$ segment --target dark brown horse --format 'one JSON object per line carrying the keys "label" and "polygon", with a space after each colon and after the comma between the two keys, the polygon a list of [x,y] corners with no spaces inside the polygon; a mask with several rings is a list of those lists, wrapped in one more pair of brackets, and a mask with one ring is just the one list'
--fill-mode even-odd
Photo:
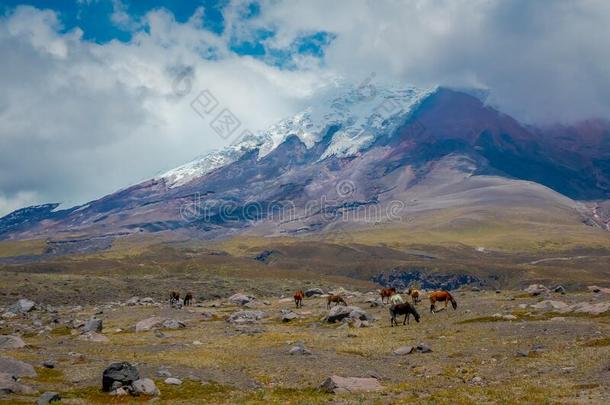
{"label": "dark brown horse", "polygon": [[382,302],[383,304],[384,302],[384,297],[386,300],[386,302],[389,302],[389,299],[392,295],[396,294],[396,288],[392,288],[383,288],[380,290],[380,294]]}
{"label": "dark brown horse", "polygon": [[347,304],[345,300],[339,295],[329,295],[327,298],[327,308],[329,309],[331,305],[331,303],[336,303],[336,305],[342,304],[346,306],[347,306]]}
{"label": "dark brown horse", "polygon": [[404,303],[400,304],[392,305],[389,309],[390,314],[391,318],[391,326],[398,325],[396,318],[399,315],[406,315],[403,321],[403,325],[405,325],[405,321],[408,325],[409,321],[409,316],[412,314],[417,322],[419,323],[420,319],[420,315],[418,313],[412,305],[408,303]]}
{"label": "dark brown horse", "polygon": [[454,310],[458,309],[457,308],[457,303],[451,294],[447,291],[438,291],[431,293],[429,297],[431,305],[430,308],[430,312],[434,313],[436,309],[434,304],[437,302],[445,302],[445,306],[444,309],[446,309],[449,302],[451,302]]}
{"label": "dark brown horse", "polygon": [[296,308],[302,307],[302,303],[304,296],[304,292],[301,290],[299,290],[294,293],[294,299],[296,306]]}
{"label": "dark brown horse", "polygon": [[170,294],[170,302],[169,300],[170,305],[172,305],[179,302],[180,298],[180,294],[178,292],[174,291],[173,290]]}
{"label": "dark brown horse", "polygon": [[190,306],[192,303],[193,297],[192,293],[189,292],[185,294],[183,305],[186,306]]}

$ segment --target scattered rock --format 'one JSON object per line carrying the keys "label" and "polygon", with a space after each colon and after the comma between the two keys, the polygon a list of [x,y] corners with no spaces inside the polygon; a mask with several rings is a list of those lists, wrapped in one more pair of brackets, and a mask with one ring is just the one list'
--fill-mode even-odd
{"label": "scattered rock", "polygon": [[136,380],[132,384],[132,393],[135,395],[143,395],[156,396],[160,395],[160,391],[156,386],[153,380],[146,378]]}
{"label": "scattered rock", "polygon": [[471,291],[475,292],[479,292],[482,290],[479,287],[475,286],[474,285],[471,289]]}
{"label": "scattered rock", "polygon": [[266,315],[263,311],[251,310],[244,310],[238,311],[230,315],[227,321],[234,324],[254,323],[266,317]]}
{"label": "scattered rock", "polygon": [[170,377],[173,375],[166,369],[162,368],[157,371],[157,375],[160,377]]}
{"label": "scattered rock", "polygon": [[293,355],[311,355],[312,353],[311,351],[307,349],[302,345],[297,345],[293,347],[288,351],[288,354]]}
{"label": "scattered rock", "polygon": [[93,318],[92,318],[85,322],[85,323],[83,327],[83,331],[86,332],[94,332],[101,333],[103,328],[103,322],[101,319]]}
{"label": "scattered rock", "polygon": [[424,343],[421,343],[417,345],[416,350],[420,353],[428,353],[432,352],[432,350],[429,346]]}
{"label": "scattered rock", "polygon": [[139,321],[135,326],[135,330],[136,332],[140,332],[149,331],[159,326],[165,319],[160,317],[152,317]]}
{"label": "scattered rock", "polygon": [[365,392],[379,391],[383,388],[376,378],[343,377],[334,375],[327,378],[320,386],[321,389],[329,393],[342,393]]}
{"label": "scattered rock", "polygon": [[17,349],[22,348],[26,346],[25,343],[20,337],[11,335],[0,335],[0,350],[13,349]]}
{"label": "scattered rock", "polygon": [[139,373],[136,367],[127,362],[123,362],[121,363],[113,363],[104,370],[102,380],[102,387],[103,391],[107,392],[120,387],[129,385],[140,378]]}
{"label": "scattered rock", "polygon": [[44,360],[42,364],[43,367],[51,369],[55,368],[55,362],[51,360]]}
{"label": "scattered rock", "polygon": [[10,312],[12,312],[18,314],[23,314],[31,311],[35,309],[35,303],[32,301],[28,299],[19,299],[15,305],[11,308]]}
{"label": "scattered rock", "polygon": [[167,384],[172,385],[181,385],[182,383],[182,382],[180,379],[176,378],[169,377],[171,378],[167,378],[163,381]]}
{"label": "scattered rock", "polygon": [[36,391],[34,389],[24,384],[18,382],[15,377],[8,373],[0,372],[0,394],[18,394],[31,395]]}
{"label": "scattered rock", "polygon": [[95,342],[109,342],[109,338],[104,335],[96,332],[90,331],[92,332],[86,332],[78,336],[78,340],[83,340]]}
{"label": "scattered rock", "polygon": [[542,310],[549,311],[566,312],[570,312],[570,306],[567,304],[561,301],[548,300],[544,300],[536,304],[531,305],[532,308]]}
{"label": "scattered rock", "polygon": [[135,296],[127,300],[125,304],[129,306],[133,306],[137,305],[140,301],[140,298],[137,296]]}
{"label": "scattered rock", "polygon": [[518,351],[517,349],[516,356],[519,357],[528,357],[530,353],[530,351],[525,349],[519,349]]}
{"label": "scattered rock", "polygon": [[117,396],[125,396],[129,394],[129,393],[125,388],[121,387],[115,389],[110,392],[110,395]]}
{"label": "scattered rock", "polygon": [[45,392],[38,398],[37,403],[37,405],[43,405],[50,404],[54,402],[58,402],[62,400],[61,399],[60,395],[56,392]]}
{"label": "scattered rock", "polygon": [[588,290],[595,293],[601,293],[610,294],[610,288],[605,288],[597,286],[587,286]]}
{"label": "scattered rock", "polygon": [[327,322],[332,323],[342,321],[347,318],[354,320],[366,321],[369,322],[373,320],[367,313],[358,307],[337,305],[330,310],[328,314],[325,318]]}
{"label": "scattered rock", "polygon": [[539,284],[531,284],[531,285],[527,287],[524,291],[531,295],[532,296],[536,296],[550,292],[548,291],[550,290],[543,285]]}
{"label": "scattered rock", "polygon": [[150,297],[144,297],[146,298],[142,298],[139,302],[141,304],[154,304],[154,300]]}
{"label": "scattered rock", "polygon": [[482,377],[478,376],[475,376],[470,380],[471,384],[478,385],[484,385]]}
{"label": "scattered rock", "polygon": [[517,316],[510,314],[506,315],[504,315],[503,314],[502,319],[507,320],[516,320],[518,319]]}
{"label": "scattered rock", "polygon": [[186,324],[180,321],[173,319],[167,319],[162,322],[162,326],[165,328],[170,329],[174,329],[185,328]]}
{"label": "scattered rock", "polygon": [[415,348],[412,346],[402,346],[398,348],[392,352],[396,355],[400,356],[410,354],[414,352]]}
{"label": "scattered rock", "polygon": [[237,293],[229,297],[228,301],[233,304],[240,305],[245,305],[257,299],[253,296],[249,296],[239,293]]}
{"label": "scattered rock", "polygon": [[586,303],[585,302],[581,303],[575,304],[570,307],[573,312],[590,314],[593,315],[599,315],[610,311],[610,302],[602,302],[594,304]]}
{"label": "scattered rock", "polygon": [[560,285],[557,285],[557,286],[553,288],[553,292],[563,294],[567,293],[564,287]]}
{"label": "scattered rock", "polygon": [[6,357],[0,357],[0,373],[5,373],[11,376],[19,378],[22,377],[36,377],[37,374],[33,367],[29,364],[12,358]]}
{"label": "scattered rock", "polygon": [[306,297],[311,297],[317,295],[323,295],[325,294],[323,290],[320,288],[310,288],[312,289],[307,289],[304,293]]}
{"label": "scattered rock", "polygon": [[160,338],[165,338],[166,336],[162,331],[158,330],[154,330],[154,333],[155,337]]}
{"label": "scattered rock", "polygon": [[289,322],[293,320],[298,318],[298,314],[290,310],[282,309],[281,312],[281,320],[284,322]]}
{"label": "scattered rock", "polygon": [[207,321],[208,320],[212,320],[215,316],[213,312],[209,311],[204,311],[200,313],[202,314],[201,315],[202,319]]}

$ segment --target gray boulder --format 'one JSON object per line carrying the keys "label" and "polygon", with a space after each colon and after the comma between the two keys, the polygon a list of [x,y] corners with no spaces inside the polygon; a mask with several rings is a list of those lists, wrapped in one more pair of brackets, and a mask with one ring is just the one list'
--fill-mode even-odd
{"label": "gray boulder", "polygon": [[20,337],[11,335],[0,335],[0,350],[15,349],[17,349],[22,348],[26,346],[25,343]]}
{"label": "gray boulder", "polygon": [[135,326],[135,331],[138,332],[142,332],[149,331],[160,326],[165,320],[164,318],[158,317],[152,317],[139,321]]}
{"label": "gray boulder", "polygon": [[281,312],[281,318],[282,322],[289,322],[293,320],[298,318],[298,314],[290,310],[284,309],[282,309]]}
{"label": "gray boulder", "polygon": [[100,319],[94,318],[92,318],[85,322],[85,323],[83,327],[83,332],[94,332],[101,333],[103,328],[103,321]]}
{"label": "gray boulder", "polygon": [[307,289],[304,293],[306,297],[310,297],[318,295],[323,295],[325,294],[323,290],[320,288],[310,288],[312,289]]}
{"label": "gray boulder", "polygon": [[0,357],[0,373],[4,373],[18,378],[23,377],[36,377],[37,374],[33,367],[29,364],[12,358],[6,357]]}
{"label": "gray boulder", "polygon": [[383,389],[377,378],[342,377],[334,375],[327,378],[320,386],[321,389],[329,393],[344,393],[367,392],[379,391]]}
{"label": "gray boulder", "polygon": [[549,289],[543,285],[539,284],[531,284],[531,285],[527,287],[524,291],[531,295],[532,296],[537,296],[543,294],[549,293]]}
{"label": "gray boulder", "polygon": [[237,293],[229,297],[228,301],[233,304],[240,305],[245,305],[257,299],[253,296],[248,296],[244,294],[238,293]]}
{"label": "gray boulder", "polygon": [[348,321],[352,320],[353,321],[365,321],[369,322],[373,320],[368,314],[359,307],[351,306],[345,306],[337,305],[331,309],[326,317],[326,322],[333,323],[345,320]]}
{"label": "gray boulder", "polygon": [[143,395],[156,396],[160,395],[160,391],[156,386],[153,380],[146,378],[136,380],[132,384],[132,393],[135,395]]}
{"label": "gray boulder", "polygon": [[18,382],[16,378],[8,373],[4,373],[0,372],[0,394],[17,394],[32,395],[35,391],[34,389],[28,386]]}
{"label": "gray boulder", "polygon": [[35,309],[35,303],[32,301],[28,299],[19,299],[15,305],[11,308],[11,312],[19,314],[23,314],[31,311]]}
{"label": "gray boulder", "polygon": [[168,319],[164,321],[161,324],[163,328],[171,329],[175,329],[184,328],[187,326],[182,322],[174,319]]}
{"label": "gray boulder", "polygon": [[102,387],[103,391],[108,392],[120,387],[130,385],[135,381],[140,379],[139,372],[136,367],[127,362],[123,362],[119,363],[113,363],[104,370],[102,378]]}
{"label": "gray boulder", "polygon": [[400,356],[410,354],[414,352],[415,348],[412,346],[402,346],[398,348],[392,352],[396,355]]}
{"label": "gray boulder", "polygon": [[266,317],[266,315],[263,311],[251,310],[243,310],[232,313],[227,320],[229,322],[235,324],[254,323]]}
{"label": "gray boulder", "polygon": [[171,377],[169,377],[165,379],[164,382],[169,385],[181,385],[182,383],[182,381],[180,379]]}
{"label": "gray boulder", "polygon": [[61,399],[60,395],[56,392],[45,392],[38,398],[37,403],[37,405],[45,405],[61,401]]}

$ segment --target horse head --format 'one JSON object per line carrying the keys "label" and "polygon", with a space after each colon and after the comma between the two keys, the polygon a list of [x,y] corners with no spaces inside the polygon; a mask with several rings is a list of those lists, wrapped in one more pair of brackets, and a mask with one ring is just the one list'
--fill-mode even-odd
{"label": "horse head", "polygon": [[455,299],[451,298],[451,303],[453,307],[454,311],[455,310],[457,309],[457,303]]}

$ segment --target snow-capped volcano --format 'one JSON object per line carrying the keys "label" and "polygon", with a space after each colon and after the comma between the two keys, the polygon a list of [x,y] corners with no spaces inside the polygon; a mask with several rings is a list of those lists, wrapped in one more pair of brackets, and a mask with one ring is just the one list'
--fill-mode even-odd
{"label": "snow-capped volcano", "polygon": [[331,126],[337,128],[320,159],[324,159],[330,156],[343,157],[352,156],[367,147],[378,137],[392,134],[419,102],[434,92],[438,88],[421,89],[410,87],[383,88],[369,84],[357,86],[343,86],[338,90],[328,92],[329,96],[291,117],[280,121],[269,128],[254,135],[249,135],[221,150],[216,150],[199,157],[185,164],[160,175],[156,178],[165,180],[169,187],[181,186],[218,168],[236,161],[248,152],[257,149],[259,159],[266,156],[280,145],[291,135],[295,135],[309,148],[317,144]]}
{"label": "snow-capped volcano", "polygon": [[[58,210],[53,205],[21,210],[0,219],[0,238],[22,238],[124,235],[143,232],[179,232],[198,238],[225,238],[245,231],[267,236],[324,233],[338,227],[382,225],[389,217],[372,215],[401,205],[400,218],[456,208],[488,213],[521,207],[541,215],[553,207],[562,207],[558,217],[571,216],[578,223],[605,226],[605,211],[596,210],[597,217],[574,200],[607,200],[610,195],[610,124],[603,122],[593,125],[549,129],[527,126],[484,104],[477,96],[444,88],[366,88],[362,87],[338,91],[302,112],[220,151],[211,153],[160,176],[74,208]],[[277,218],[277,207],[289,210],[289,215]],[[369,214],[361,222],[358,216],[359,209]]]}

